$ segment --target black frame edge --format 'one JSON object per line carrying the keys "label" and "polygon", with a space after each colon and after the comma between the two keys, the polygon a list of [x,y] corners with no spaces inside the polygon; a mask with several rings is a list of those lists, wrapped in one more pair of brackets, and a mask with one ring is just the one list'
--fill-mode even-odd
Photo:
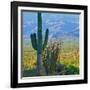
{"label": "black frame edge", "polygon": [[12,3],[13,3],[17,6],[28,6],[26,7],[30,6],[41,7],[46,7],[50,8],[48,7],[53,8],[62,8],[73,9],[71,8],[76,9],[82,9],[80,10],[86,9],[84,8],[88,6],[86,5],[82,5],[68,4],[62,4],[54,3],[50,3],[36,2],[31,2],[17,1],[12,1]]}
{"label": "black frame edge", "polygon": [[17,63],[18,59],[18,28],[17,30],[18,26],[17,19],[18,15],[17,17],[18,13],[17,12],[17,7],[14,2],[11,2],[11,88],[16,88],[18,83],[17,82],[18,78],[17,74],[18,76],[18,69],[17,71],[18,67]]}
{"label": "black frame edge", "polygon": [[87,83],[88,83],[88,9],[87,5],[84,9],[84,82]]}

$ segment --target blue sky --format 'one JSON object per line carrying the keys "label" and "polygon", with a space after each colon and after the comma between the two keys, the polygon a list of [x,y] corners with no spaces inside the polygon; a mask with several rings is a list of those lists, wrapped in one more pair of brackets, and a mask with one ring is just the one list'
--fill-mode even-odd
{"label": "blue sky", "polygon": [[[48,13],[44,12],[44,14],[42,11],[42,23],[43,35],[45,31],[48,27],[49,31],[49,39],[52,38],[60,38],[64,36],[67,38],[67,37],[71,38],[70,37],[72,34],[72,32],[74,37],[79,37],[79,18],[80,14],[63,13]],[[23,39],[26,40],[30,39],[30,34],[36,32],[37,32],[37,12],[29,12],[23,11],[22,14],[22,18],[23,22],[22,25],[23,35]]]}

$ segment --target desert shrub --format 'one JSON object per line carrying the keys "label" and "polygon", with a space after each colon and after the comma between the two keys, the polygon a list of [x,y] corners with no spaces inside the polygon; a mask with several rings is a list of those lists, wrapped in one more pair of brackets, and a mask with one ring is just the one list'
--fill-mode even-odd
{"label": "desert shrub", "polygon": [[79,68],[78,68],[74,66],[70,65],[67,67],[65,67],[65,73],[66,75],[79,74]]}
{"label": "desert shrub", "polygon": [[47,76],[48,75],[52,75],[56,74],[56,68],[58,60],[58,58],[60,51],[61,47],[61,43],[55,42],[54,43],[46,48],[43,52],[43,64],[45,68]]}

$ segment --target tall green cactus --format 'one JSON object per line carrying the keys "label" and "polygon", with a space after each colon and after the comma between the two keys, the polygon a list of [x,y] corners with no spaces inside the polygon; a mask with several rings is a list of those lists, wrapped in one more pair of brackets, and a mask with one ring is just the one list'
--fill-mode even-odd
{"label": "tall green cactus", "polygon": [[37,36],[36,33],[34,33],[30,35],[31,39],[32,46],[37,52],[37,74],[39,75],[43,75],[45,72],[43,65],[42,58],[42,52],[45,48],[47,44],[48,40],[48,35],[49,31],[47,28],[45,34],[45,38],[43,41],[42,30],[42,21],[41,12],[38,12],[38,17],[37,15],[38,21],[38,25]]}

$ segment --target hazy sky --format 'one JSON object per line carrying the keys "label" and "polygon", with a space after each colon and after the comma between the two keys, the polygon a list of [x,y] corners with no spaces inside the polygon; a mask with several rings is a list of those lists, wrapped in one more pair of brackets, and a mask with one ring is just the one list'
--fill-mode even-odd
{"label": "hazy sky", "polygon": [[[67,13],[48,13],[44,12],[44,14],[42,11],[42,23],[43,35],[45,31],[48,27],[49,31],[49,38],[54,38],[63,37],[63,35],[69,36],[69,34],[70,36],[72,32],[76,38],[77,37],[79,36],[79,18],[80,14],[77,14],[73,13],[75,14]],[[28,12],[24,11],[23,13],[22,11],[22,19],[23,23],[22,23],[23,39],[26,39],[24,40],[28,39],[27,40],[30,39],[30,34],[34,32],[37,32],[37,12]]]}

